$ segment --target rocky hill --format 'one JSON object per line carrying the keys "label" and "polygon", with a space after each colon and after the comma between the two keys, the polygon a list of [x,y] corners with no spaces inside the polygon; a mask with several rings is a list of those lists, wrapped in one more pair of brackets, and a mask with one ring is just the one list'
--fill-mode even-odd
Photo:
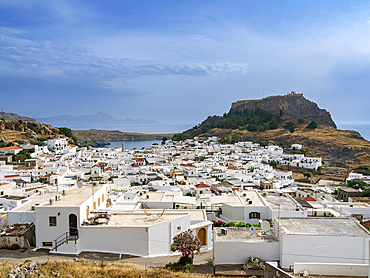
{"label": "rocky hill", "polygon": [[282,119],[284,121],[295,119],[302,117],[310,121],[316,121],[316,122],[326,126],[331,126],[336,128],[336,125],[332,119],[330,114],[327,110],[319,108],[317,104],[305,98],[302,94],[298,94],[293,92],[283,96],[272,96],[268,97],[258,100],[243,100],[232,103],[230,112],[243,110],[248,109],[256,110],[258,108],[268,112],[275,113],[273,114],[281,113]]}
{"label": "rocky hill", "polygon": [[[292,121],[296,122],[300,118],[304,118],[306,122],[314,121],[320,125],[336,128],[336,124],[332,119],[330,113],[324,109],[320,109],[317,104],[307,99],[301,94],[297,94],[293,92],[283,96],[274,96],[268,97],[258,100],[243,100],[232,103],[230,111],[222,116],[210,116],[200,124],[192,129],[186,131],[187,134],[193,136],[198,133],[202,132],[203,133],[215,127],[222,128],[227,127],[225,128],[230,128],[230,120],[234,121],[237,125],[232,129],[241,128],[247,122],[251,123],[251,117],[255,117],[255,119],[259,119],[261,123],[253,123],[262,126],[263,124],[262,118],[266,119],[264,123],[269,123],[273,117],[277,123],[281,125],[288,121]],[[254,111],[259,117],[250,114],[248,111]],[[241,116],[245,121],[242,123],[240,122]],[[271,128],[266,127],[263,129],[273,129],[277,127]],[[235,118],[239,116],[239,120]]]}
{"label": "rocky hill", "polygon": [[19,121],[19,120],[23,121],[32,122],[36,122],[36,120],[32,118],[18,115],[19,114],[13,113],[5,113],[7,112],[1,113],[0,111],[0,117],[6,120],[11,121]]}
{"label": "rocky hill", "polygon": [[31,142],[36,141],[40,138],[49,138],[66,137],[58,133],[60,129],[55,128],[50,125],[36,122],[32,121],[15,120],[6,120],[0,119],[0,144],[2,145],[7,144],[11,142],[18,144],[26,144]]}

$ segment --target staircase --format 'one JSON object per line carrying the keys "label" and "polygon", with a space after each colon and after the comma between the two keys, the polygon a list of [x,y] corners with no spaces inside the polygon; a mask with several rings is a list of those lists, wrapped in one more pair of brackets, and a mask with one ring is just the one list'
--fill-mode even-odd
{"label": "staircase", "polygon": [[56,239],[54,241],[54,246],[51,250],[51,252],[54,251],[58,251],[58,247],[59,247],[64,244],[69,244],[69,242],[71,242],[75,244],[77,244],[77,240],[79,239],[77,228],[76,231],[72,233],[68,232],[64,233]]}

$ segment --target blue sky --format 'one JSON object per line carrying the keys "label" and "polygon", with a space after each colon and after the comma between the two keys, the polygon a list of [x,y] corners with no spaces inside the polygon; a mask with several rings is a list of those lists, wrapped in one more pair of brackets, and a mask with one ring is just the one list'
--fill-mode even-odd
{"label": "blue sky", "polygon": [[171,124],[197,124],[210,115],[220,115],[228,111],[232,102],[243,99],[256,99],[265,96],[286,94],[291,91],[303,92],[305,96],[330,112],[337,123],[369,123],[370,53],[370,1],[154,1],[57,1],[8,0],[0,2],[0,65],[1,107],[6,111],[34,117],[44,117],[65,114],[79,115],[106,112],[117,118],[143,118]]}

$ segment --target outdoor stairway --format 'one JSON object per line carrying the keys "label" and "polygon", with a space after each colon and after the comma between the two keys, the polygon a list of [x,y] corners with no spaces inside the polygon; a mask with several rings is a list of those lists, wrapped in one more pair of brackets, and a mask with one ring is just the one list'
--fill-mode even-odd
{"label": "outdoor stairway", "polygon": [[52,242],[54,242],[54,246],[51,250],[51,252],[56,251],[56,252],[58,251],[58,247],[62,246],[63,244],[67,244],[72,243],[77,244],[77,240],[79,239],[78,233],[76,232],[73,234],[69,233],[71,232],[68,232],[64,233],[56,239]]}

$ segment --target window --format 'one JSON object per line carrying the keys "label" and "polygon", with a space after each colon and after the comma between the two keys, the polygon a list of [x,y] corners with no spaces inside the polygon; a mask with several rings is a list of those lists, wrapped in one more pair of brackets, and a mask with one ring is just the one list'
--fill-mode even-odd
{"label": "window", "polygon": [[88,220],[89,214],[89,207],[87,207],[86,210],[86,217]]}
{"label": "window", "polygon": [[102,194],[102,202],[104,202],[104,194]]}
{"label": "window", "polygon": [[98,199],[98,208],[100,205],[100,196]]}
{"label": "window", "polygon": [[96,203],[95,201],[93,205],[94,209],[96,209]]}
{"label": "window", "polygon": [[260,219],[260,213],[256,212],[252,212],[249,214],[249,218],[252,219]]}
{"label": "window", "polygon": [[55,216],[50,216],[49,219],[49,226],[57,226],[57,220]]}
{"label": "window", "polygon": [[177,229],[177,231],[181,231],[181,226],[178,226]]}
{"label": "window", "polygon": [[52,242],[43,242],[43,246],[48,247],[52,247]]}

